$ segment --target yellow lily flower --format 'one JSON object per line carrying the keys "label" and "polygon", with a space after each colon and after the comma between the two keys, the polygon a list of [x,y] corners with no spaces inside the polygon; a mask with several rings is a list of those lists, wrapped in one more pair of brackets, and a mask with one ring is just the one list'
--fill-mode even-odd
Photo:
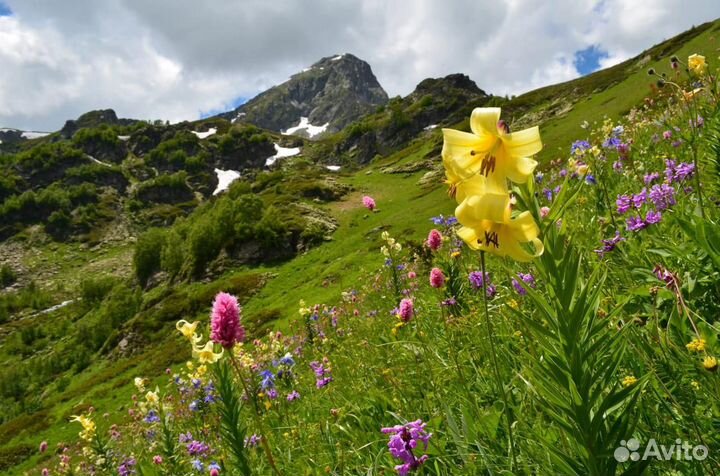
{"label": "yellow lily flower", "polygon": [[82,425],[83,429],[79,434],[81,438],[87,441],[91,441],[95,435],[96,427],[94,421],[88,417],[83,415],[74,415],[70,421],[73,422],[78,422]]}
{"label": "yellow lily flower", "polygon": [[197,358],[201,364],[212,364],[218,361],[222,356],[224,351],[222,348],[219,353],[215,353],[213,347],[214,345],[212,341],[208,341],[203,347],[195,347],[193,350],[193,357]]}
{"label": "yellow lily flower", "polygon": [[[490,220],[481,220],[470,226],[464,226],[457,231],[458,236],[465,241],[471,249],[487,252],[501,256],[507,256],[518,261],[529,261],[541,255],[544,250],[544,244],[538,239],[539,229],[532,216],[528,211],[521,213],[516,217],[505,222],[497,223]],[[522,243],[532,243],[535,251],[532,255],[522,247]]]}
{"label": "yellow lily flower", "polygon": [[700,75],[704,74],[707,69],[707,64],[704,56],[696,54],[688,56],[688,69],[696,75]]}
{"label": "yellow lily flower", "polygon": [[181,320],[176,323],[176,329],[179,331],[194,345],[198,344],[202,337],[203,336],[198,336],[195,332],[199,322],[188,323],[190,322],[183,320]]}
{"label": "yellow lily flower", "polygon": [[540,151],[542,147],[538,126],[512,133],[508,132],[503,123],[499,122],[501,112],[501,108],[477,108],[472,112],[470,123],[472,134],[451,129],[443,129],[444,141],[442,156],[451,190],[460,183],[475,175],[482,175],[487,179],[486,190],[496,193],[508,193],[506,178],[517,183],[526,183],[538,163],[528,157]]}

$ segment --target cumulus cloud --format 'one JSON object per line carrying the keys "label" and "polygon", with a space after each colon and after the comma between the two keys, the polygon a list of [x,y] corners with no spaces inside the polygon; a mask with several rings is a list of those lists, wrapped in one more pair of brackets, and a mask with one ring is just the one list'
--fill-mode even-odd
{"label": "cumulus cloud", "polygon": [[692,26],[720,16],[720,4],[715,0],[696,0],[691,10],[683,0],[494,0],[416,1],[354,0],[152,0],[0,0],[0,126],[56,131],[66,120],[92,109],[113,107],[121,116],[148,119],[193,120],[203,112],[228,109],[240,97],[249,98],[324,57],[348,51],[368,61],[390,95],[407,95],[423,78],[461,72],[468,74],[485,90],[496,94],[514,94],[579,76],[575,54],[593,46],[605,54],[598,59],[602,68],[631,57],[644,49]]}

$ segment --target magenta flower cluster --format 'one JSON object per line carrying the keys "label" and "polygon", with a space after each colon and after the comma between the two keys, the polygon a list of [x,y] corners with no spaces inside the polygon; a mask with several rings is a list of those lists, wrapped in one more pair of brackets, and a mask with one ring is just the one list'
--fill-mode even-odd
{"label": "magenta flower cluster", "polygon": [[433,434],[426,432],[425,428],[426,424],[419,419],[415,421],[405,424],[381,429],[382,433],[390,435],[388,446],[390,452],[392,456],[402,461],[402,463],[394,467],[400,476],[405,476],[410,472],[418,469],[428,459],[428,455],[424,454],[419,457],[414,454],[418,447],[418,443],[422,443],[423,447],[423,452],[427,450],[429,440]]}
{"label": "magenta flower cluster", "polygon": [[398,308],[393,311],[399,319],[404,322],[408,322],[412,319],[414,311],[414,305],[412,299],[406,298],[401,300]]}
{"label": "magenta flower cluster", "polygon": [[243,342],[245,335],[245,331],[240,322],[240,309],[236,298],[228,293],[220,292],[216,297],[214,301],[211,317],[211,339],[225,348],[232,348],[236,343]]}
{"label": "magenta flower cluster", "polygon": [[445,281],[445,276],[440,268],[436,267],[431,270],[429,279],[430,285],[434,288],[440,288],[444,285]]}
{"label": "magenta flower cluster", "polygon": [[436,229],[432,229],[429,233],[426,243],[429,248],[433,251],[437,251],[442,245],[443,238],[441,233]]}
{"label": "magenta flower cluster", "polygon": [[367,195],[362,197],[362,202],[364,207],[373,212],[376,207],[376,204],[373,198]]}

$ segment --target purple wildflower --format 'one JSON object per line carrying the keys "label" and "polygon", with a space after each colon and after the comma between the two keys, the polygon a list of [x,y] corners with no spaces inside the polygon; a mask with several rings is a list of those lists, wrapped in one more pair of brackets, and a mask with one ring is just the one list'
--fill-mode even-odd
{"label": "purple wildflower", "polygon": [[647,225],[641,217],[637,216],[632,216],[627,218],[626,222],[628,230],[635,232],[639,231],[647,227]]}
{"label": "purple wildflower", "polygon": [[679,163],[675,171],[674,178],[680,181],[684,180],[694,175],[695,169],[695,165],[691,163]]}
{"label": "purple wildflower", "polygon": [[616,200],[617,210],[619,214],[623,214],[627,212],[630,208],[631,204],[631,198],[626,195],[618,195]]}
{"label": "purple wildflower", "polygon": [[655,207],[659,211],[665,210],[676,203],[675,196],[675,189],[669,185],[664,183],[659,185],[653,185],[650,191],[649,196]]}
{"label": "purple wildflower", "polygon": [[133,458],[129,458],[122,463],[118,468],[118,474],[121,476],[128,476],[136,473],[135,469],[133,468],[136,464],[136,460]]}
{"label": "purple wildflower", "polygon": [[615,236],[609,239],[602,239],[603,246],[601,249],[593,250],[602,258],[607,253],[611,252],[615,249],[617,244],[621,241],[624,241],[624,238],[621,236],[619,231],[616,231]]}
{"label": "purple wildflower", "polygon": [[152,423],[159,422],[160,418],[155,410],[150,410],[144,419],[145,423]]}
{"label": "purple wildflower", "polygon": [[489,273],[486,272],[484,276],[482,272],[478,271],[474,271],[469,274],[469,280],[475,290],[483,288],[484,279],[485,281],[486,279],[489,285],[490,280]]}
{"label": "purple wildflower", "polygon": [[287,395],[287,401],[290,402],[300,399],[300,393],[295,390],[292,391],[292,392]]}
{"label": "purple wildflower", "polygon": [[635,208],[637,209],[641,208],[644,203],[646,202],[647,198],[647,189],[643,188],[641,192],[632,196],[632,203]]}
{"label": "purple wildflower", "polygon": [[574,154],[579,151],[579,152],[583,152],[586,150],[591,148],[591,144],[588,141],[584,140],[576,140],[571,146],[571,154]]}
{"label": "purple wildflower", "polygon": [[667,181],[671,183],[674,181],[676,170],[676,163],[674,160],[670,159],[666,159],[665,163],[666,167],[666,168],[664,173]]}
{"label": "purple wildflower", "polygon": [[441,302],[441,305],[447,307],[451,307],[457,305],[457,300],[453,297],[449,297],[451,298],[446,299]]}
{"label": "purple wildflower", "polygon": [[659,173],[655,172],[651,173],[644,176],[644,181],[645,185],[649,185],[658,179],[659,179]]}
{"label": "purple wildflower", "polygon": [[247,448],[253,448],[258,446],[260,442],[262,437],[256,434],[254,434],[250,436],[245,438],[244,442],[244,446]]}
{"label": "purple wildflower", "polygon": [[514,278],[512,280],[512,285],[521,296],[527,295],[527,291],[524,285],[519,284],[522,281],[534,289],[536,285],[535,279],[533,275],[529,273],[526,274],[522,273],[518,273],[518,277],[522,280],[520,281]]}
{"label": "purple wildflower", "polygon": [[331,374],[331,370],[327,358],[324,358],[322,363],[314,361],[309,364],[313,370],[315,374],[316,378],[316,386],[318,389],[322,388],[326,386],[333,381]]}
{"label": "purple wildflower", "polygon": [[427,451],[428,442],[432,435],[427,433],[425,429],[426,424],[419,420],[402,425],[381,429],[382,433],[390,435],[388,446],[390,452],[393,457],[400,459],[403,463],[394,467],[400,476],[405,476],[411,471],[417,470],[428,458],[427,454],[418,457],[414,454],[414,450],[417,452],[418,442],[423,443],[423,451]]}
{"label": "purple wildflower", "polygon": [[603,142],[602,146],[605,148],[613,149],[617,149],[621,144],[621,142],[619,138],[615,137],[610,137]]}
{"label": "purple wildflower", "polygon": [[273,388],[274,386],[275,375],[269,370],[265,370],[260,372],[261,382],[261,388],[265,390],[269,388]]}
{"label": "purple wildflower", "polygon": [[646,217],[645,221],[647,225],[654,224],[656,224],[660,222],[662,218],[662,215],[660,211],[649,211],[646,216]]}
{"label": "purple wildflower", "polygon": [[210,450],[209,446],[197,440],[194,440],[187,444],[187,449],[188,455],[192,456],[196,456],[198,455],[202,456],[207,454]]}

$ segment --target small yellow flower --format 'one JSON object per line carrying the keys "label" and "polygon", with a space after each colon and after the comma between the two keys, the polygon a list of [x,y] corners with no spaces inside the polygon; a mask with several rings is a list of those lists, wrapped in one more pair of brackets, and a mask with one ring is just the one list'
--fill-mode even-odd
{"label": "small yellow flower", "polygon": [[267,411],[268,410],[272,407],[272,405],[271,401],[267,400],[266,400],[264,404]]}
{"label": "small yellow flower", "polygon": [[700,389],[700,385],[697,381],[693,380],[692,382],[691,380],[691,386],[693,389],[693,390],[697,391]]}
{"label": "small yellow flower", "polygon": [[696,54],[688,56],[688,67],[692,73],[696,75],[700,75],[704,74],[707,69],[707,64],[704,56]]}
{"label": "small yellow flower", "polygon": [[193,357],[197,358],[201,364],[212,364],[218,361],[223,355],[224,349],[217,353],[214,352],[214,345],[212,341],[208,341],[203,347],[195,347],[193,350]]}
{"label": "small yellow flower", "polygon": [[187,370],[192,370],[194,369],[194,365],[192,361],[188,361],[187,363],[186,361],[186,367],[189,369]]}
{"label": "small yellow flower", "polygon": [[95,434],[96,426],[93,420],[87,416],[82,415],[78,416],[72,416],[71,422],[78,422],[82,425],[83,429],[79,434],[80,438],[86,441],[91,441]]}
{"label": "small yellow flower", "polygon": [[134,380],[134,384],[139,392],[143,392],[145,391],[144,382],[146,380],[140,377],[136,377]]}
{"label": "small yellow flower", "polygon": [[461,254],[461,252],[459,251],[454,251],[451,253],[451,257],[454,258],[456,258],[460,256]]}
{"label": "small yellow flower", "polygon": [[637,378],[631,375],[624,377],[621,382],[624,387],[629,387],[636,384],[639,380]]}
{"label": "small yellow flower", "polygon": [[718,361],[715,357],[711,356],[706,356],[703,361],[703,365],[705,369],[711,372],[713,372],[717,371],[718,367]]}
{"label": "small yellow flower", "polygon": [[517,301],[515,299],[511,299],[508,301],[508,305],[513,309],[518,309],[519,306]]}
{"label": "small yellow flower", "polygon": [[145,396],[147,403],[152,406],[156,406],[159,402],[159,394],[158,396],[159,390],[157,386],[155,390],[156,391],[148,391]]}
{"label": "small yellow flower", "polygon": [[193,345],[198,343],[201,338],[202,337],[195,334],[199,322],[190,323],[184,320],[181,320],[176,323],[176,329],[184,335]]}
{"label": "small yellow flower", "polygon": [[686,345],[687,349],[692,352],[701,352],[705,350],[705,346],[706,342],[705,339],[700,338],[696,338]]}

